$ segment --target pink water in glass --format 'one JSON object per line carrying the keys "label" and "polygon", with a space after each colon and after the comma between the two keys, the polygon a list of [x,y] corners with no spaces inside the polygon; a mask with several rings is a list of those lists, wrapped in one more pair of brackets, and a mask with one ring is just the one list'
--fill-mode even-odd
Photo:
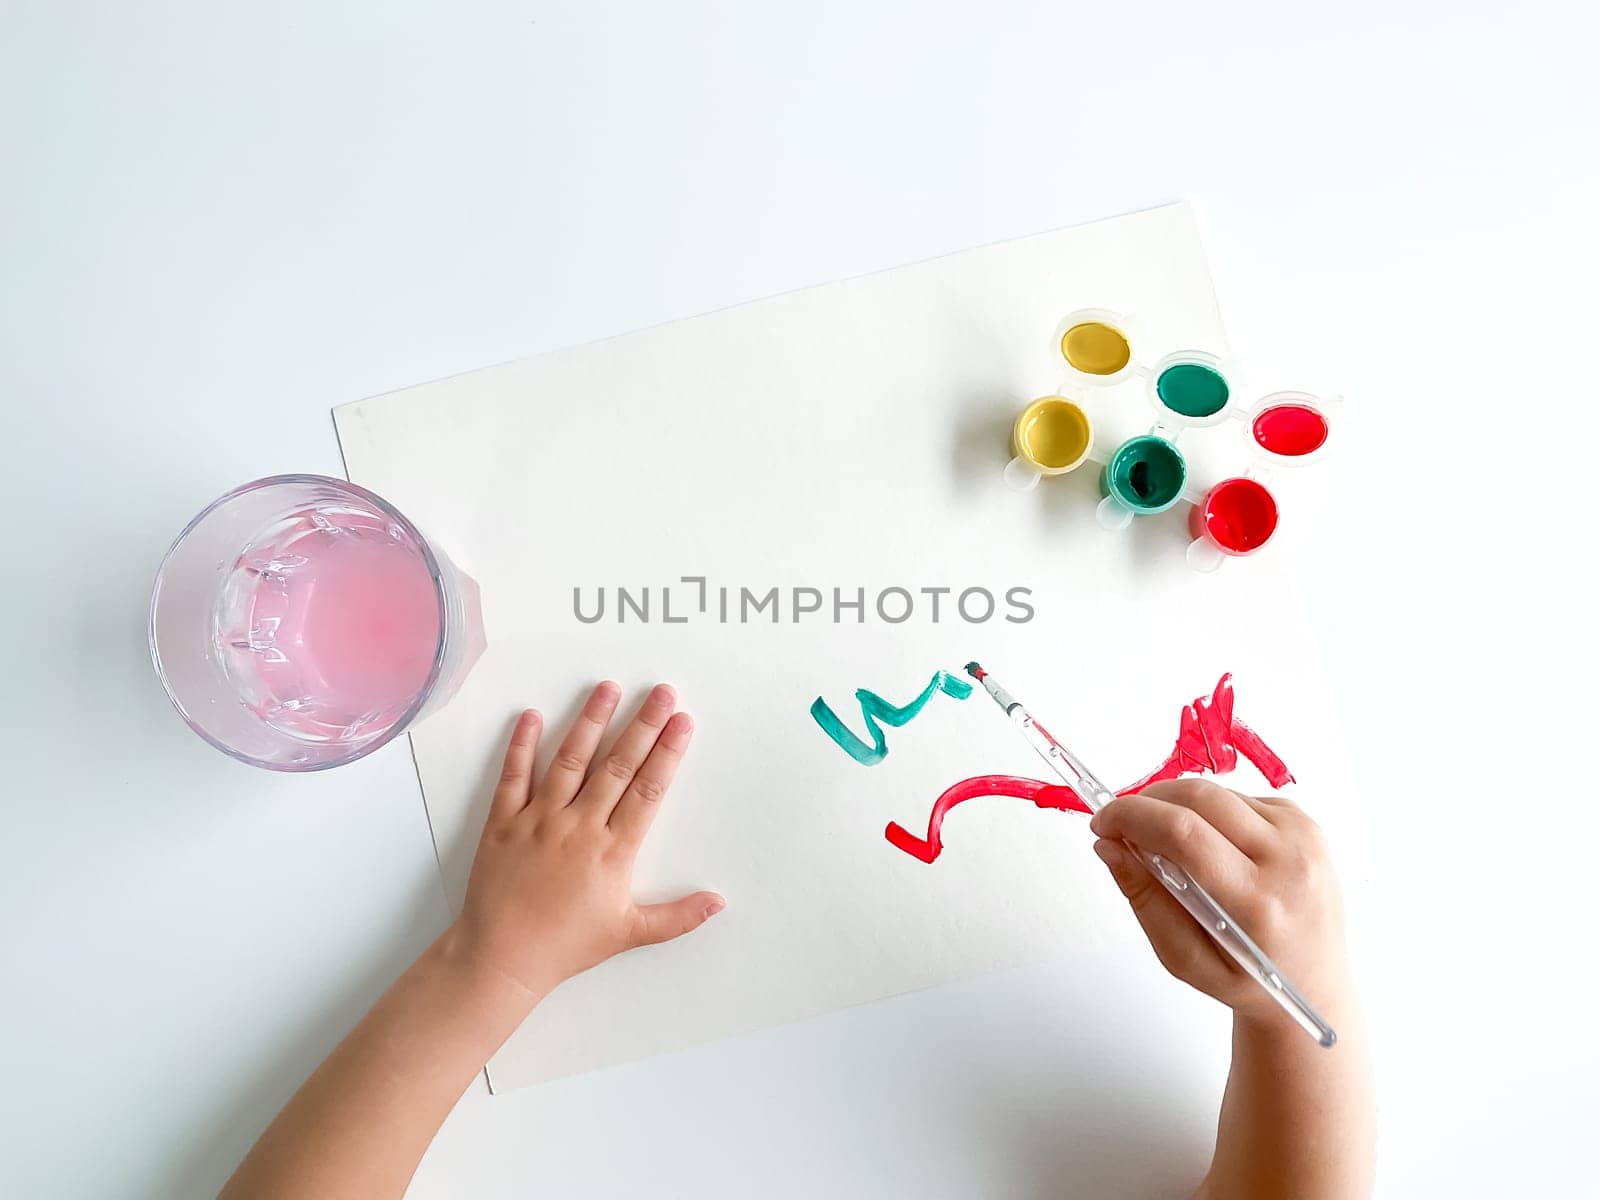
{"label": "pink water in glass", "polygon": [[419,548],[399,525],[373,514],[322,506],[303,508],[261,533],[240,555],[223,586],[217,610],[216,642],[224,668],[244,701],[265,723],[302,739],[338,741],[379,732],[401,717],[429,680],[440,645],[442,615],[438,590]]}

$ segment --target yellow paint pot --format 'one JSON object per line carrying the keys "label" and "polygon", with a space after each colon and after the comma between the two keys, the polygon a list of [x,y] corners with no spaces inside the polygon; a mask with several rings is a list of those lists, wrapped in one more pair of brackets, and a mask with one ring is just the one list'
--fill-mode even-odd
{"label": "yellow paint pot", "polygon": [[1078,404],[1059,395],[1038,398],[1023,409],[1014,422],[1012,433],[1012,449],[1015,456],[1007,466],[1005,472],[1006,481],[1018,490],[1030,490],[1042,476],[1063,475],[1075,469],[1087,459],[1093,440],[1092,424],[1088,415]]}
{"label": "yellow paint pot", "polygon": [[1135,370],[1133,339],[1128,330],[1128,319],[1109,310],[1085,309],[1069,314],[1056,329],[1057,349],[1069,368],[1084,382],[1100,385],[1118,383]]}
{"label": "yellow paint pot", "polygon": [[1072,367],[1087,374],[1102,376],[1112,375],[1126,367],[1131,358],[1131,347],[1122,332],[1110,325],[1099,322],[1083,322],[1069,327],[1062,339],[1062,353]]}

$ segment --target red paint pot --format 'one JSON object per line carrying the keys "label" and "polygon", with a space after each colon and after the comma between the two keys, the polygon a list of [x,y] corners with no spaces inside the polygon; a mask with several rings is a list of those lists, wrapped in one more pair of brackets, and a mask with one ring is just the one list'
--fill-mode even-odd
{"label": "red paint pot", "polygon": [[1302,458],[1319,450],[1328,439],[1329,423],[1323,413],[1310,405],[1301,403],[1283,403],[1269,406],[1258,412],[1251,423],[1251,432],[1257,444],[1268,453],[1285,458]]}
{"label": "red paint pot", "polygon": [[1191,513],[1191,532],[1195,538],[1204,540],[1226,555],[1243,556],[1261,549],[1274,534],[1278,521],[1278,506],[1272,494],[1262,483],[1248,477],[1233,477],[1216,484]]}

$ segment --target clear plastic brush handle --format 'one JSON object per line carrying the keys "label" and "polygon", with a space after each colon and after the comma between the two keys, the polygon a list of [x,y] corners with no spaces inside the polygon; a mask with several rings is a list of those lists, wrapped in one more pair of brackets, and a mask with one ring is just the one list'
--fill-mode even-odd
{"label": "clear plastic brush handle", "polygon": [[[1335,1031],[1285,977],[1275,964],[1203,887],[1180,865],[1160,855],[1148,853],[1129,842],[1123,843],[1241,969],[1253,978],[1298,1024],[1324,1047],[1332,1047],[1337,1040]],[[1115,795],[1079,759],[1032,719],[1022,705],[1013,703],[1008,712],[1035,749],[1075,791],[1094,813],[1113,800]]]}
{"label": "clear plastic brush handle", "polygon": [[1284,976],[1277,966],[1233,920],[1215,899],[1178,864],[1158,854],[1148,853],[1125,841],[1127,847],[1240,968],[1257,981],[1286,1012],[1324,1047],[1332,1047],[1337,1040],[1335,1031]]}

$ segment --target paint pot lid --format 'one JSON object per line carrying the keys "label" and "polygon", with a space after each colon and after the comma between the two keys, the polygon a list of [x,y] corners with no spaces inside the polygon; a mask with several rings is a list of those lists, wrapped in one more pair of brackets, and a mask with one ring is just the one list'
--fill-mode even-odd
{"label": "paint pot lid", "polygon": [[1299,391],[1281,391],[1268,394],[1250,406],[1244,418],[1246,440],[1257,456],[1276,466],[1304,466],[1319,460],[1324,456],[1331,441],[1341,401],[1336,397],[1326,397]]}

